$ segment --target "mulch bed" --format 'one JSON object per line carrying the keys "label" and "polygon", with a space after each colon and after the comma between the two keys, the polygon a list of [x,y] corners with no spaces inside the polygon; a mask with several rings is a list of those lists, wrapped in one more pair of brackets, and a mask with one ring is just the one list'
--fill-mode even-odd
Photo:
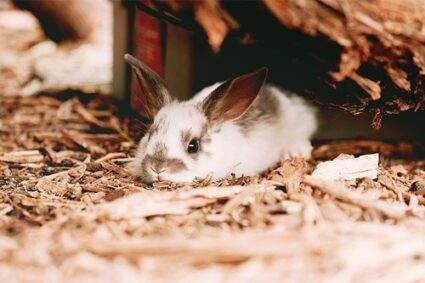
{"label": "mulch bed", "polygon": [[[424,278],[425,246],[425,202],[423,185],[425,162],[421,155],[421,145],[406,142],[392,143],[377,141],[347,141],[329,142],[316,145],[312,160],[295,159],[285,160],[277,167],[261,176],[233,178],[216,182],[200,180],[191,184],[176,184],[161,182],[148,186],[127,173],[126,166],[132,159],[132,151],[144,128],[136,119],[120,116],[114,102],[104,97],[81,95],[41,96],[32,97],[1,96],[0,113],[0,269],[0,281],[42,282],[92,281],[112,282],[209,280],[213,281],[264,280],[276,281],[323,280],[357,281],[399,278],[404,281]],[[310,176],[318,161],[334,158],[340,153],[361,154],[380,151],[381,157],[378,179],[365,178],[341,183],[321,181]]]}
{"label": "mulch bed", "polygon": [[[9,18],[0,22],[0,169],[0,282],[221,282],[329,282],[361,282],[368,281],[391,282],[418,282],[425,278],[425,187],[425,161],[422,143],[357,140],[316,143],[312,160],[290,159],[260,176],[236,177],[216,182],[201,180],[190,184],[154,183],[152,187],[129,175],[126,169],[138,140],[146,129],[138,120],[125,115],[110,98],[79,93],[85,86],[67,93],[21,97],[33,92],[22,92],[36,76],[34,65],[41,58],[48,59],[51,49],[34,21],[24,22],[19,17],[31,17],[12,10]],[[331,160],[341,153],[357,155],[380,152],[378,179],[361,178],[356,181],[330,182],[311,177],[311,173],[321,160]]]}

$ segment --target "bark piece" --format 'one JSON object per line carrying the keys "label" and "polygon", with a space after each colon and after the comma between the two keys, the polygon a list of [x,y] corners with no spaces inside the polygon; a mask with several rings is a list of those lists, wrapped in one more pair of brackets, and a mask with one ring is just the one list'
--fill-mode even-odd
{"label": "bark piece", "polygon": [[360,178],[368,177],[372,179],[377,179],[379,157],[379,153],[364,155],[356,158],[352,158],[336,159],[329,161],[323,162],[317,165],[316,169],[313,171],[312,176],[313,177],[325,180],[334,180],[338,179],[347,180],[354,180]]}
{"label": "bark piece", "polygon": [[[324,104],[343,109],[353,114],[379,110],[384,114],[392,114],[412,110],[424,109],[425,93],[422,87],[425,83],[425,33],[423,27],[425,23],[425,6],[423,0],[376,0],[372,1],[354,0],[273,0],[251,1],[237,4],[225,0],[193,1],[178,6],[179,0],[164,0],[159,4],[155,1],[151,1],[151,6],[161,11],[165,11],[190,23],[196,21],[204,31],[213,50],[219,52],[226,41],[235,41],[243,45],[258,43],[276,51],[280,49],[285,50],[280,53],[274,51],[280,62],[287,62],[286,66],[293,74],[286,74],[288,80],[280,82],[295,91],[308,95]],[[304,83],[292,86],[291,81],[297,81],[301,76]],[[244,40],[247,36],[253,40]],[[306,70],[315,70],[315,72],[306,72]],[[273,65],[273,59],[268,63]]]}

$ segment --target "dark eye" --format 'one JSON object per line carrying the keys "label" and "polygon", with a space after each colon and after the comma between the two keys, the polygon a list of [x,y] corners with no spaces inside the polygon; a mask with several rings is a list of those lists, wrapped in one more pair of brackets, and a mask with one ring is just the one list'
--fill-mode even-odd
{"label": "dark eye", "polygon": [[188,153],[196,153],[198,151],[199,147],[199,140],[195,138],[191,140],[188,145],[187,150]]}

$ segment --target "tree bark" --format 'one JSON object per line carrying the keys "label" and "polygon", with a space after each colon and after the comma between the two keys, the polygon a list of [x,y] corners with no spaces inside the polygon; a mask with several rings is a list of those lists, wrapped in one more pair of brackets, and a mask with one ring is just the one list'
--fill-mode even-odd
{"label": "tree bark", "polygon": [[[325,104],[342,108],[354,114],[375,111],[374,127],[379,127],[383,113],[398,113],[409,110],[416,111],[425,108],[425,0],[302,0],[265,0],[247,3],[214,0],[198,1],[163,0],[151,2],[151,7],[169,13],[185,21],[196,22],[204,31],[213,50],[219,53],[223,43],[229,37],[236,36],[241,44],[250,44],[264,39],[266,33],[275,33],[276,37],[285,37],[280,42],[291,45],[296,49],[302,49],[307,59],[303,58],[304,70],[314,68],[322,70],[320,74],[314,72],[310,75],[299,72],[306,77],[306,81],[315,81],[313,90],[309,89],[308,94]],[[296,90],[300,92],[306,91],[301,84]],[[286,53],[278,56],[288,56]]]}

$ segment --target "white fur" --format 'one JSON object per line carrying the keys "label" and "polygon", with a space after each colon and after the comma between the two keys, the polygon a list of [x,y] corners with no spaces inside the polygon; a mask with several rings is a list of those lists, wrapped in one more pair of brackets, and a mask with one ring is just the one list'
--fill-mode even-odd
{"label": "white fur", "polygon": [[189,129],[196,135],[200,134],[202,125],[206,123],[206,117],[200,112],[196,106],[221,83],[217,83],[202,90],[189,101],[179,103],[175,102],[162,108],[155,117],[154,122],[161,121],[161,125],[156,135],[152,136],[148,144],[146,136],[141,140],[133,167],[137,175],[137,168],[147,154],[153,154],[155,146],[158,142],[166,144],[168,158],[175,158],[183,160],[186,164],[187,170],[172,174],[164,172],[161,178],[177,182],[190,182],[196,177],[204,178],[210,174],[216,179],[229,177],[231,173],[238,175],[254,175],[266,170],[275,164],[282,158],[300,156],[308,158],[312,148],[310,139],[317,127],[314,109],[301,98],[293,95],[286,95],[279,88],[269,85],[265,85],[263,90],[278,98],[279,104],[279,116],[276,123],[271,124],[266,121],[259,121],[255,128],[250,130],[248,134],[242,132],[240,127],[233,121],[224,122],[221,126],[221,130],[217,132],[218,126],[209,129],[211,141],[202,146],[202,151],[210,154],[200,154],[198,159],[193,159],[189,157],[181,143],[181,132]]}

